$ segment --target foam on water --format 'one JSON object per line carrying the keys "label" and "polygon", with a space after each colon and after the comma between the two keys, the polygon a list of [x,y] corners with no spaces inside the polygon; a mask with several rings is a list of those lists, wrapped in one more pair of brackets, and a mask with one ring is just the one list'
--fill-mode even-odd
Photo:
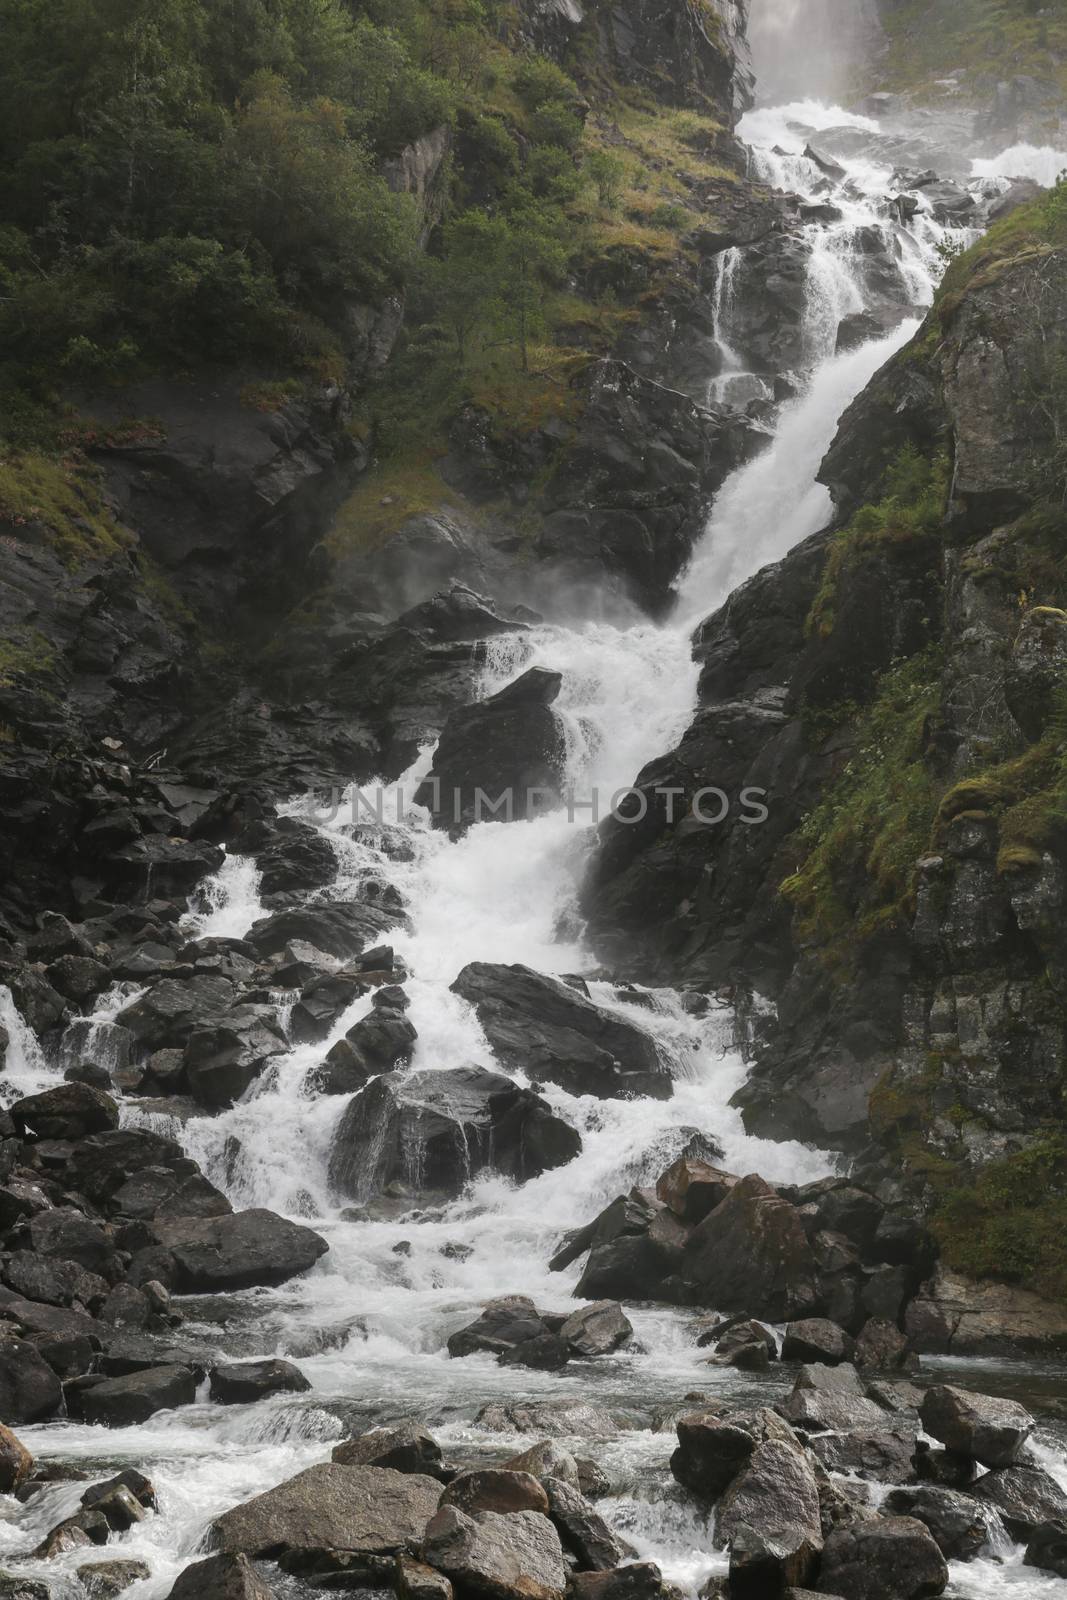
{"label": "foam on water", "polygon": [[1067,150],[1061,150],[1048,146],[1037,146],[1027,143],[1019,143],[991,158],[976,158],[971,165],[974,177],[1029,178],[1047,188],[1054,186],[1067,169]]}

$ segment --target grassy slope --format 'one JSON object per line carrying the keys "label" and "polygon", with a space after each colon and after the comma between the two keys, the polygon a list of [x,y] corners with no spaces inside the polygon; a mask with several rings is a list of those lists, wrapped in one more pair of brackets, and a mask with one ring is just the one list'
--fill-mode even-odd
{"label": "grassy slope", "polygon": [[1024,74],[1054,83],[1067,96],[1067,5],[1064,0],[1048,0],[1041,6],[1029,7],[1025,0],[906,0],[882,5],[882,14],[889,47],[872,71],[872,86],[938,94],[938,80],[962,67],[970,84]]}

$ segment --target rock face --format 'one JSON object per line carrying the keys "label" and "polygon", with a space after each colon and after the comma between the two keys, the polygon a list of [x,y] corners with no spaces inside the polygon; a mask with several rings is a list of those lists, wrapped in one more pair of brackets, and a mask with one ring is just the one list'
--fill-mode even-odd
{"label": "rock face", "polygon": [[312,1468],[223,1515],[213,1524],[212,1539],[219,1551],[265,1557],[289,1551],[320,1552],[342,1551],[381,1555],[417,1550],[441,1496],[441,1485],[431,1478],[384,1468],[325,1464]]}
{"label": "rock face", "polygon": [[379,1194],[392,1182],[401,1182],[413,1188],[456,1197],[479,1172],[492,1168],[521,1181],[565,1164],[581,1151],[578,1133],[549,1110],[548,1104],[530,1090],[519,1089],[505,1076],[474,1066],[441,1072],[420,1072],[398,1079],[377,1078],[350,1103],[338,1127],[330,1164],[330,1181],[343,1193],[362,1201]]}
{"label": "rock face", "polygon": [[464,968],[451,988],[472,1005],[499,1061],[507,1069],[523,1071],[536,1082],[552,1082],[574,1094],[589,1094],[604,1098],[629,1095],[649,1095],[668,1099],[672,1092],[672,1080],[649,1034],[596,1005],[561,982],[523,967],[474,963]]}
{"label": "rock face", "polygon": [[415,795],[415,802],[429,807],[436,825],[457,830],[473,822],[527,820],[559,805],[565,765],[564,731],[551,708],[562,687],[562,675],[535,667],[489,699],[451,713],[435,752],[433,769]]}
{"label": "rock face", "polygon": [[529,1510],[507,1514],[485,1511],[470,1516],[452,1505],[441,1509],[427,1527],[423,1547],[424,1560],[447,1575],[458,1588],[496,1600],[560,1600],[567,1581],[559,1535],[547,1518]]}

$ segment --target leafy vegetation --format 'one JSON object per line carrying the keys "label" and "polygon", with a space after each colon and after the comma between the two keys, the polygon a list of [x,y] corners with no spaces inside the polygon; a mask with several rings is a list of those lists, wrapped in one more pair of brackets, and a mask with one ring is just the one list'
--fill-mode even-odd
{"label": "leafy vegetation", "polygon": [[801,862],[794,874],[781,883],[781,892],[793,907],[798,942],[816,949],[822,962],[844,977],[860,955],[863,944],[881,930],[901,923],[911,904],[915,863],[927,846],[942,787],[923,759],[927,720],[937,708],[940,694],[940,648],[932,646],[885,674],[874,702],[861,713],[856,726],[854,753],[841,774],[792,839]]}
{"label": "leafy vegetation", "polygon": [[1067,1142],[1061,1133],[1050,1131],[1025,1150],[985,1167],[973,1184],[952,1186],[943,1196],[931,1224],[947,1265],[972,1277],[988,1277],[1028,1287],[1051,1298],[1067,1302]]}
{"label": "leafy vegetation", "polygon": [[931,459],[910,445],[900,452],[885,473],[882,500],[862,507],[845,527],[836,533],[830,545],[820,585],[807,620],[807,632],[826,638],[833,630],[835,596],[843,572],[873,551],[931,536],[940,531],[946,503],[950,474],[948,456],[940,452]]}
{"label": "leafy vegetation", "polygon": [[1047,80],[1067,91],[1067,9],[1061,0],[903,0],[880,10],[890,46],[876,67],[877,81],[898,90],[906,87],[938,94],[947,74],[963,68],[969,79],[999,80],[1017,73]]}

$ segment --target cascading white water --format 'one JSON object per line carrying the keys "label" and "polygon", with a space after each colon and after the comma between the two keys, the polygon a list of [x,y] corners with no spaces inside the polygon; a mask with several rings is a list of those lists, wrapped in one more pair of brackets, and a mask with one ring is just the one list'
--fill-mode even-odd
{"label": "cascading white water", "polygon": [[[695,1018],[670,991],[646,993],[638,1005],[591,978],[593,998],[650,1030],[676,1069],[672,1100],[607,1102],[541,1090],[582,1135],[583,1153],[566,1168],[516,1188],[497,1176],[480,1176],[461,1199],[430,1216],[393,1222],[347,1221],[327,1180],[328,1151],[347,1098],[316,1095],[308,1072],[371,1004],[363,998],[339,1019],[329,1039],[279,1057],[239,1104],[221,1115],[165,1124],[238,1206],[260,1205],[315,1221],[331,1251],[306,1278],[236,1298],[250,1314],[240,1353],[297,1357],[314,1391],[228,1409],[202,1403],[105,1436],[107,1460],[141,1464],[156,1481],[161,1514],[115,1540],[109,1554],[147,1560],[153,1577],[129,1592],[132,1600],[163,1596],[218,1512],[323,1458],[353,1420],[420,1414],[446,1443],[488,1445],[470,1419],[485,1399],[569,1394],[623,1408],[673,1402],[689,1391],[766,1397],[745,1375],[704,1365],[685,1311],[633,1307],[637,1346],[614,1357],[554,1374],[500,1369],[488,1356],[450,1362],[444,1340],[491,1296],[522,1291],[548,1309],[566,1308],[579,1272],[548,1273],[554,1241],[629,1186],[656,1175],[693,1127],[719,1138],[729,1167],[799,1183],[832,1169],[821,1152],[749,1138],[729,1101],[745,1075],[725,1010]],[[883,207],[889,169],[841,159],[847,178],[833,184],[806,158],[796,129],[864,124],[835,108],[803,102],[749,116],[742,128],[765,180],[839,207],[841,221],[814,223],[804,330],[812,367],[797,398],[781,408],[772,444],[724,485],[679,591],[674,617],[662,625],[544,625],[492,644],[479,688],[488,696],[535,664],[560,672],[569,782],[580,804],[598,796],[601,816],[647,761],[675,744],[693,712],[697,682],[690,632],[738,584],[826,523],[831,503],[814,476],[843,409],[916,324],[907,316],[887,337],[835,354],[839,318],[866,305],[865,277],[853,243],[860,228],[890,229],[897,240],[905,306],[918,310],[932,297],[943,230],[922,214],[902,230]],[[336,849],[340,899],[374,877],[403,899],[412,925],[390,939],[412,975],[406,985],[419,1038],[412,1069],[445,1069],[493,1058],[474,1013],[449,990],[468,961],[521,962],[547,973],[593,972],[575,905],[575,887],[589,845],[591,812],[561,810],[525,824],[483,823],[453,842],[410,802],[433,757],[428,747],[407,774],[383,793],[381,827],[369,826],[353,791],[338,816],[323,817],[302,797],[286,809],[314,820]],[[665,1493],[671,1436],[638,1426],[596,1450],[616,1489],[601,1508],[638,1549],[689,1590],[723,1565],[700,1513]],[[189,934],[241,937],[262,912],[255,863],[232,856],[209,886],[205,906],[186,921]],[[60,1484],[15,1511],[0,1502],[0,1559],[26,1552],[78,1496]],[[712,398],[743,397],[744,358],[734,346],[730,317],[743,251],[723,256],[714,308],[723,368]],[[1013,1550],[1009,1563],[954,1570],[959,1596],[1067,1594],[1024,1572]],[[53,1459],[95,1463],[105,1448],[95,1428],[55,1425],[21,1430],[29,1447]],[[0,989],[0,1019],[12,1034],[8,1068],[22,1093],[47,1081],[48,1065]],[[227,1344],[230,1333],[192,1324],[209,1348]],[[104,1029],[118,1010],[110,996],[89,1024]],[[72,1571],[82,1554],[49,1563],[49,1574]],[[152,1123],[145,1101],[128,1115]]]}

